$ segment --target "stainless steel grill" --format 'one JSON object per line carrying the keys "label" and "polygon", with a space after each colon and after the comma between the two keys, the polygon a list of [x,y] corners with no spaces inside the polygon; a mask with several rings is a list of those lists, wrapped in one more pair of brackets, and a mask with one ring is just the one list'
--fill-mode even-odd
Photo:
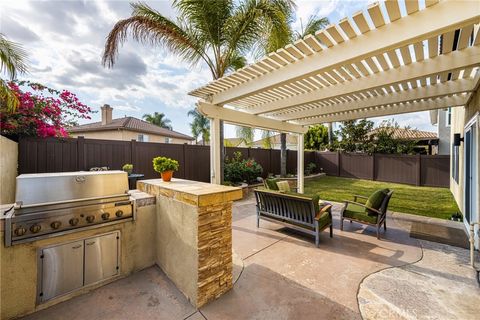
{"label": "stainless steel grill", "polygon": [[105,225],[131,221],[135,219],[135,202],[128,196],[128,180],[127,173],[122,171],[97,171],[95,172],[76,172],[33,174],[24,174],[17,177],[16,190],[16,202],[13,208],[6,213],[5,226],[5,242],[6,246],[27,242],[92,228],[97,228]]}

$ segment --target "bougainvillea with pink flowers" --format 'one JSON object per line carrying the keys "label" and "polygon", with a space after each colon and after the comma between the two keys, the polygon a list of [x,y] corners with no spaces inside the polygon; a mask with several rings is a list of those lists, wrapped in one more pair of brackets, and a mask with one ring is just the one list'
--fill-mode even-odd
{"label": "bougainvillea with pink flowers", "polygon": [[78,119],[90,119],[91,108],[79,101],[76,95],[66,90],[61,91],[50,88],[40,84],[27,81],[15,81],[9,83],[9,86],[17,96],[20,102],[19,107],[13,112],[9,112],[2,110],[0,117],[0,127],[2,135],[15,139],[28,136],[51,137],[68,137],[67,127],[76,125]]}

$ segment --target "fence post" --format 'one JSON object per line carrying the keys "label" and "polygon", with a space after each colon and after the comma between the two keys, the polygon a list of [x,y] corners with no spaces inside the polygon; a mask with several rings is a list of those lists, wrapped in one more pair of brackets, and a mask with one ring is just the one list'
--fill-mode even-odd
{"label": "fence post", "polygon": [[337,176],[340,176],[341,171],[340,166],[341,168],[341,162],[340,151],[337,150]]}
{"label": "fence post", "polygon": [[417,167],[416,182],[416,186],[420,186],[421,184],[421,155],[419,154],[418,153],[416,157],[417,163]]}
{"label": "fence post", "polygon": [[83,171],[86,170],[85,151],[84,144],[85,140],[83,136],[79,136],[77,139],[77,168],[79,171]]}
{"label": "fence post", "polygon": [[374,181],[376,180],[376,176],[375,171],[376,170],[375,163],[375,153],[373,153],[372,156],[372,179],[370,179]]}
{"label": "fence post", "polygon": [[183,159],[184,175],[184,179],[191,180],[191,178],[189,176],[187,171],[189,166],[187,166],[186,161],[186,143],[184,143],[183,146],[182,153]]}

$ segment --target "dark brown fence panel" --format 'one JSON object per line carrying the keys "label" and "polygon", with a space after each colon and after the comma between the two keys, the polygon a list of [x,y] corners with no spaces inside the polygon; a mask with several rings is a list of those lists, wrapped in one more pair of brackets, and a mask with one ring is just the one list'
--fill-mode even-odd
{"label": "dark brown fence panel", "polygon": [[297,151],[295,150],[287,150],[287,174],[296,174],[297,170]]}
{"label": "dark brown fence panel", "polygon": [[174,177],[179,178],[185,178],[185,166],[183,150],[183,145],[177,144],[151,143],[149,142],[135,142],[134,159],[133,163],[134,167],[134,172],[142,173],[145,175],[145,179],[159,178],[160,174],[154,171],[152,162],[153,158],[160,156],[171,158],[179,162],[179,171],[174,173]]}
{"label": "dark brown fence panel", "polygon": [[[242,158],[245,159],[249,158],[249,148],[230,147],[226,147],[226,156],[231,159],[234,155],[236,152],[240,152],[242,154]],[[206,146],[207,149],[209,149],[209,146]]]}
{"label": "dark brown fence panel", "polygon": [[270,172],[267,173],[271,173],[275,175],[280,174],[281,170],[281,152],[280,150],[272,149],[270,151]]}
{"label": "dark brown fence panel", "polygon": [[263,169],[262,176],[264,178],[271,172],[270,157],[270,149],[264,149],[254,148],[256,149],[251,149],[249,150],[250,158],[254,159],[255,161],[261,165]]}
{"label": "dark brown fence panel", "polygon": [[437,155],[433,156],[425,155],[421,155],[421,186],[448,187],[450,182],[450,156],[446,155]]}
{"label": "dark brown fence panel", "polygon": [[375,180],[389,182],[403,183],[416,185],[419,184],[418,178],[418,158],[420,157],[413,155],[397,155],[375,154]]}
{"label": "dark brown fence panel", "polygon": [[190,145],[183,145],[185,149],[185,163],[186,179],[205,182],[210,182],[210,152],[209,148],[204,146]]}
{"label": "dark brown fence panel", "polygon": [[101,140],[99,139],[84,139],[84,145],[83,149],[85,166],[87,170],[93,167],[108,167],[113,170],[121,170],[123,165],[127,163],[132,163],[131,154],[131,142],[127,141]]}
{"label": "dark brown fence panel", "polygon": [[78,164],[77,160],[78,156],[77,149],[77,139],[58,139],[52,138],[44,139],[30,138],[20,139],[19,148],[19,173],[42,173],[51,172],[74,171],[78,170]]}
{"label": "dark brown fence panel", "polygon": [[358,154],[340,153],[340,176],[345,177],[352,178],[369,179],[373,179],[373,156],[366,154]]}
{"label": "dark brown fence panel", "polygon": [[315,155],[315,162],[317,166],[317,170],[323,169],[323,173],[324,172],[328,175],[332,175],[337,176],[338,174],[338,153],[336,152],[316,152]]}

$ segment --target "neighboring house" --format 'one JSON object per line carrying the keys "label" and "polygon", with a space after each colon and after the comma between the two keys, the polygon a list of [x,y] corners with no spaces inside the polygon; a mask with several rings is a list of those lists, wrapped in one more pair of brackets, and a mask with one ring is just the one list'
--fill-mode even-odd
{"label": "neighboring house", "polygon": [[452,112],[453,108],[446,109],[439,109],[430,111],[430,120],[432,125],[437,125],[437,132],[439,141],[438,144],[438,154],[443,155],[449,155],[451,152],[451,144],[450,142],[451,130]]}
{"label": "neighboring house", "polygon": [[[438,142],[439,140],[437,135],[435,132],[423,131],[414,129],[398,128],[392,128],[393,132],[392,137],[397,140],[416,141],[415,151],[416,153],[432,155],[438,153]],[[374,134],[384,128],[374,128],[370,134]]]}
{"label": "neighboring house", "polygon": [[112,113],[113,109],[108,105],[101,106],[101,121],[93,123],[81,125],[73,127],[68,130],[72,137],[77,137],[81,136],[92,139],[119,140],[127,141],[134,140],[141,142],[154,142],[180,144],[191,144],[194,140],[194,138],[184,134],[157,126],[134,117],[127,117],[112,119]]}
{"label": "neighboring house", "polygon": [[[264,148],[265,142],[266,139],[270,139],[271,148],[274,149],[281,149],[281,146],[280,133],[273,135],[269,138],[264,138],[253,142],[253,148]],[[287,134],[286,137],[286,149],[291,150],[297,150],[297,136],[293,134]]]}

